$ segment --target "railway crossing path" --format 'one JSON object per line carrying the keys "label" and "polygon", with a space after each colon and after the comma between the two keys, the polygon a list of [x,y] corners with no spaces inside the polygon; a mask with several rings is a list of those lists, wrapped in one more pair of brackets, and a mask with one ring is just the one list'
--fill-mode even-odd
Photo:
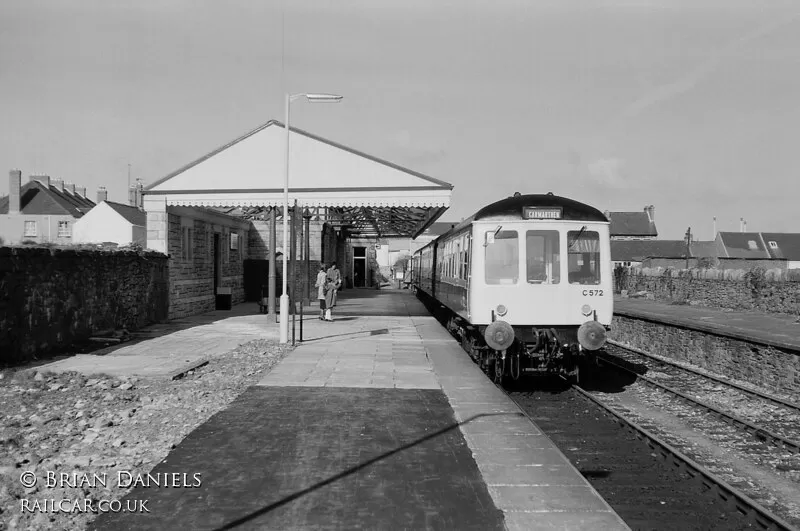
{"label": "railway crossing path", "polygon": [[[202,486],[192,489],[135,487],[127,498],[148,500],[149,513],[105,513],[92,524],[93,529],[507,529],[629,529],[620,518],[542,432],[489,380],[412,294],[404,290],[351,290],[342,292],[332,323],[320,321],[313,306],[304,320],[304,340],[256,385],[249,388],[230,405],[188,435],[151,473],[202,474]],[[253,332],[251,326],[262,327],[264,337],[278,331],[273,319],[239,304],[229,317],[238,329]],[[223,331],[226,319],[216,314],[212,323]],[[171,348],[166,335],[157,349]]]}

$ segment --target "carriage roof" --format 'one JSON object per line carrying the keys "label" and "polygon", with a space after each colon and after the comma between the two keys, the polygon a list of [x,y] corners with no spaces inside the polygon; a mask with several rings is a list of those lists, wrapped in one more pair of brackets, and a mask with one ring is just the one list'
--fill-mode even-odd
{"label": "carriage roof", "polygon": [[471,219],[475,221],[496,216],[510,216],[522,218],[523,207],[560,207],[562,211],[561,220],[607,222],[606,216],[599,210],[586,204],[571,199],[549,194],[533,194],[512,196],[488,205],[480,210]]}

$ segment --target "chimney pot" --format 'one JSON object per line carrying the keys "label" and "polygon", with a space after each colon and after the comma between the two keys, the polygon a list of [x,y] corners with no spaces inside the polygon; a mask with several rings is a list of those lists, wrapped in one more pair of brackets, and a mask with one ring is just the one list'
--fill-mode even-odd
{"label": "chimney pot", "polygon": [[22,173],[21,170],[13,169],[9,173],[9,214],[19,214],[21,206],[21,177]]}

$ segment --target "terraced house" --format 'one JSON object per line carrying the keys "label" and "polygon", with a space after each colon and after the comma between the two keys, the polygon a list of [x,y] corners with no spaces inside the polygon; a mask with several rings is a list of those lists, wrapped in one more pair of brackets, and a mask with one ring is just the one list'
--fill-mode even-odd
{"label": "terraced house", "polygon": [[23,241],[31,241],[39,243],[50,242],[62,244],[72,243],[73,224],[96,205],[86,195],[86,188],[58,179],[52,179],[46,175],[31,175],[28,182],[22,185],[22,171],[16,169],[9,171],[9,195],[0,199],[0,238],[7,244],[19,243]]}

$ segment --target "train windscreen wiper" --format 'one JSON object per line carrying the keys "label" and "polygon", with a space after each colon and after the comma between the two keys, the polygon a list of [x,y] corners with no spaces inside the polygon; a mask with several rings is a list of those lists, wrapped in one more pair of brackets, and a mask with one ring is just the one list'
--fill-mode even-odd
{"label": "train windscreen wiper", "polygon": [[572,242],[568,247],[568,252],[573,247],[587,227],[585,224],[580,230]]}

